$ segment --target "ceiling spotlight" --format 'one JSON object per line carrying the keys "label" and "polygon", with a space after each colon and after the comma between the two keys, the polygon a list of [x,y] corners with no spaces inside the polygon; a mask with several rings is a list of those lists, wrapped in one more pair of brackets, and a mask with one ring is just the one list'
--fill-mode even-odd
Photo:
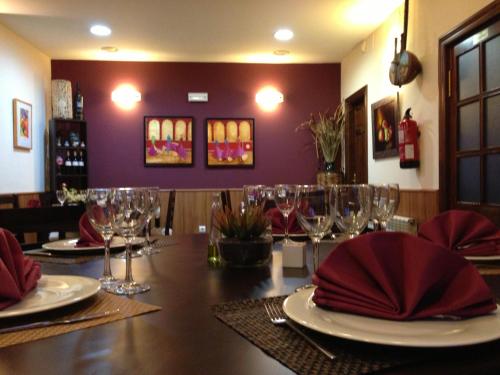
{"label": "ceiling spotlight", "polygon": [[288,50],[280,49],[282,50],[277,50],[273,51],[273,54],[278,56],[282,56],[290,54],[290,51]]}
{"label": "ceiling spotlight", "polygon": [[276,39],[280,41],[287,41],[293,38],[294,34],[290,29],[278,29],[274,34],[275,39]]}
{"label": "ceiling spotlight", "polygon": [[113,53],[118,52],[118,48],[113,46],[104,46],[100,48],[102,49],[100,50],[102,50],[106,52]]}
{"label": "ceiling spotlight", "polygon": [[109,27],[102,25],[94,25],[90,28],[90,32],[95,35],[98,36],[105,37],[103,36],[108,36],[111,34],[111,30]]}

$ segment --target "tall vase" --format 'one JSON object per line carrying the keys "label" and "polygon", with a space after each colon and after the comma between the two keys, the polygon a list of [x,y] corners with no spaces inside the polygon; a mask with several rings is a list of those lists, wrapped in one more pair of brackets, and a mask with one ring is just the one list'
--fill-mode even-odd
{"label": "tall vase", "polygon": [[317,177],[317,183],[324,186],[336,184],[341,184],[342,182],[342,176],[341,174],[334,171],[335,166],[334,162],[324,162],[324,166],[323,171],[318,172]]}

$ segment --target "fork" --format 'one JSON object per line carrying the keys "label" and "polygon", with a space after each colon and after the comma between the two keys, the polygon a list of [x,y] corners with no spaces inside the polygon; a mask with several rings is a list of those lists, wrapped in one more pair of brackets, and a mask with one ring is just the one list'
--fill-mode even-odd
{"label": "fork", "polygon": [[330,359],[333,360],[337,357],[329,351],[313,340],[302,331],[293,324],[286,316],[279,306],[271,304],[265,303],[264,306],[268,316],[273,324],[278,325],[286,325],[303,338],[311,345],[316,348],[320,351],[326,356]]}

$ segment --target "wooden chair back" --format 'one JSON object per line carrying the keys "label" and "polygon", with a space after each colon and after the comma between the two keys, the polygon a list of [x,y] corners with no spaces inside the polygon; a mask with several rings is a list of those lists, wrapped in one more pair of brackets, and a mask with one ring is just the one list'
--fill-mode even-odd
{"label": "wooden chair back", "polygon": [[166,217],[165,231],[165,235],[169,236],[171,232],[173,232],[174,211],[175,205],[175,199],[176,191],[172,190],[169,194],[167,210]]}

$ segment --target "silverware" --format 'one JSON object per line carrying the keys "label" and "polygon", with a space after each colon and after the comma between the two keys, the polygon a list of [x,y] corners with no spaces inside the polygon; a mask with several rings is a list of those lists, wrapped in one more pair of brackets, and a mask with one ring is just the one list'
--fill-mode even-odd
{"label": "silverware", "polygon": [[302,331],[298,328],[289,320],[281,309],[281,307],[271,304],[266,303],[264,306],[269,317],[272,323],[276,325],[286,325],[302,337],[311,345],[319,350],[326,356],[330,359],[333,360],[337,357],[308,336]]}
{"label": "silverware", "polygon": [[5,328],[0,329],[0,333],[8,333],[17,331],[21,330],[37,328],[46,327],[50,326],[57,325],[71,324],[99,318],[109,316],[117,313],[121,310],[116,309],[114,310],[87,314],[78,317],[63,319],[52,320],[42,321],[31,323]]}
{"label": "silverware", "polygon": [[30,251],[25,251],[24,254],[28,255],[45,256],[49,257],[54,256],[54,254],[48,251],[44,250],[28,250]]}

